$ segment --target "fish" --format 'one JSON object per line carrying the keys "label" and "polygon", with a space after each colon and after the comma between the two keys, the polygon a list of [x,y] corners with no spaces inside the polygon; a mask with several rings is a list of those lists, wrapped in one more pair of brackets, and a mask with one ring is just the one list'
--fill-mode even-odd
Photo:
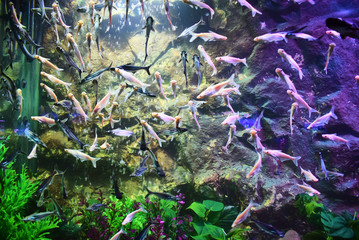
{"label": "fish", "polygon": [[49,185],[53,182],[53,178],[60,173],[56,170],[54,170],[52,174],[48,177],[39,185],[34,194],[34,196],[39,197],[41,196],[45,189],[47,189]]}
{"label": "fish", "polygon": [[278,237],[284,237],[284,232],[282,232],[273,227],[272,225],[264,223],[254,219],[251,219],[251,221],[255,223],[257,226],[259,228],[265,232],[273,236]]}
{"label": "fish", "polygon": [[287,90],[287,94],[296,102],[299,104],[297,105],[303,106],[308,109],[309,114],[309,118],[311,117],[311,113],[315,113],[318,112],[318,111],[309,106],[306,102],[302,97],[302,96],[297,93],[295,93],[295,92],[291,90]]}
{"label": "fish", "polygon": [[341,38],[340,33],[334,30],[328,30],[327,32],[326,30],[326,34],[329,36],[332,36],[336,38],[340,38],[339,39]]}
{"label": "fish", "polygon": [[113,236],[112,237],[110,240],[118,240],[120,238],[121,234],[127,234],[123,228],[121,228],[119,232],[118,232]]}
{"label": "fish", "polygon": [[56,44],[60,44],[60,41],[58,32],[57,23],[56,14],[57,13],[53,12],[51,14],[51,23],[53,24],[54,28],[54,30],[56,38]]}
{"label": "fish", "polygon": [[141,161],[140,166],[129,176],[133,177],[137,177],[142,176],[142,175],[147,169],[147,167],[144,167],[145,164],[148,158],[148,156],[145,156]]}
{"label": "fish", "polygon": [[[145,62],[148,56],[147,51],[147,47],[150,34],[151,30],[154,31],[155,31],[153,27],[154,21],[154,20],[150,15],[146,20],[146,25],[142,28],[145,29],[146,29],[146,34],[145,51],[145,55],[144,62]],[[125,0],[128,1],[130,0]]]}
{"label": "fish", "polygon": [[292,1],[298,4],[300,4],[306,2],[310,3],[312,5],[316,4],[315,3],[315,1],[313,0],[294,0]]}
{"label": "fish", "polygon": [[140,0],[142,13],[142,18],[145,19],[145,13],[144,4],[144,0]]}
{"label": "fish", "polygon": [[246,178],[250,178],[255,175],[260,171],[261,171],[262,163],[262,155],[258,152],[257,151],[258,158],[257,162],[255,164],[248,174],[247,174]]}
{"label": "fish", "polygon": [[296,32],[298,33],[288,33],[287,36],[289,38],[298,39],[302,39],[310,41],[315,41],[319,39],[320,38],[322,37],[317,38],[308,34],[304,33]]}
{"label": "fish", "polygon": [[81,115],[84,119],[85,123],[87,122],[88,117],[85,112],[81,106],[80,102],[78,101],[72,93],[69,93],[68,95],[69,99],[71,99],[73,103],[73,104],[75,107],[76,112]]}
{"label": "fish", "polygon": [[243,63],[247,68],[248,66],[246,62],[246,58],[241,59],[239,58],[234,57],[227,55],[228,56],[223,56],[215,58],[216,61],[224,62],[229,63],[235,66],[239,63]]}
{"label": "fish", "polygon": [[282,80],[286,83],[287,83],[288,88],[294,92],[295,93],[297,93],[297,91],[294,84],[289,77],[289,75],[285,74],[284,71],[280,68],[276,68],[275,73],[276,71],[276,73],[279,77]]}
{"label": "fish", "polygon": [[77,40],[79,33],[80,32],[82,28],[84,23],[83,20],[79,20],[77,23],[77,24],[74,29],[75,30],[77,30],[75,36],[75,40]]}
{"label": "fish", "polygon": [[329,62],[330,57],[332,54],[334,50],[334,48],[336,45],[335,43],[331,43],[330,42],[329,47],[327,54],[327,57],[324,70],[327,75],[327,70]]}
{"label": "fish", "polygon": [[[35,143],[33,148],[29,155],[28,154],[27,159],[32,159],[37,157],[36,151],[38,144]],[[1,162],[0,164],[1,166]]]}
{"label": "fish", "polygon": [[136,86],[131,85],[127,83],[124,83],[126,88],[132,88],[133,90],[133,91],[129,93],[126,97],[124,102],[126,102],[134,93],[138,93],[145,96],[153,98],[157,97],[156,95],[150,92],[145,88],[139,88]]}
{"label": "fish", "polygon": [[61,80],[52,75],[48,74],[45,72],[41,72],[40,74],[47,79],[53,83],[58,84],[65,86],[65,87],[67,91],[69,90],[69,86],[73,85],[71,84],[73,83],[68,83]]}
{"label": "fish", "polygon": [[141,229],[141,232],[136,236],[134,240],[145,240],[148,234],[149,230],[152,225],[152,223],[150,223],[146,225],[142,231]]}
{"label": "fish", "polygon": [[298,160],[302,159],[301,158],[301,156],[296,157],[292,156],[289,155],[284,153],[280,150],[272,150],[264,149],[263,152],[277,159],[281,160],[281,162],[289,160],[292,160],[296,167],[297,165],[298,167]]}
{"label": "fish", "polygon": [[320,152],[319,152],[321,163],[321,169],[325,176],[325,180],[329,180],[328,176],[328,172],[325,165],[324,161]]}
{"label": "fish", "polygon": [[110,89],[108,93],[103,97],[104,98],[100,100],[94,108],[91,114],[92,115],[96,114],[100,112],[106,107],[109,102],[110,98],[112,94],[112,90]]}
{"label": "fish", "polygon": [[221,148],[224,150],[227,154],[228,152],[228,148],[230,144],[232,141],[232,140],[236,133],[236,125],[232,124],[234,125],[230,125],[229,131],[228,134],[228,139],[226,145]]}
{"label": "fish", "polygon": [[302,79],[303,77],[303,73],[301,69],[298,64],[292,57],[292,56],[288,54],[283,50],[285,49],[278,49],[278,54],[287,62],[292,66],[290,67],[297,70],[299,74],[299,78]]}
{"label": "fish", "polygon": [[54,196],[50,195],[50,199],[51,199],[54,205],[56,212],[56,213],[61,220],[66,223],[67,221],[66,217],[61,207],[53,197]]}
{"label": "fish", "polygon": [[113,100],[112,104],[117,101],[118,98],[122,93],[126,87],[126,83],[121,83],[117,91],[115,91],[114,95],[115,95],[113,99]]}
{"label": "fish", "polygon": [[97,211],[102,208],[106,206],[107,205],[99,203],[95,203],[93,204],[87,208],[86,209],[86,210],[95,212],[96,211]]}
{"label": "fish", "polygon": [[213,72],[211,76],[213,76],[217,74],[217,70],[213,62],[210,57],[204,49],[202,45],[198,45],[198,49],[200,53],[200,54],[205,60],[213,69]]}
{"label": "fish", "polygon": [[130,0],[126,0],[126,11],[125,24],[127,21],[128,15],[128,11],[130,3]]}
{"label": "fish", "polygon": [[164,82],[161,77],[161,75],[158,71],[156,72],[155,73],[155,78],[162,94],[162,95],[167,102],[168,100],[163,90],[162,82]]}
{"label": "fish", "polygon": [[311,172],[310,170],[305,170],[301,167],[300,166],[301,172],[301,174],[304,174],[306,181],[310,181],[317,182],[318,180]]}
{"label": "fish", "polygon": [[114,123],[117,122],[119,122],[114,120],[113,119],[113,114],[114,112],[117,108],[119,104],[117,102],[113,102],[111,107],[109,119],[111,127],[112,128],[114,128]]}
{"label": "fish", "polygon": [[129,137],[133,135],[135,135],[132,131],[120,129],[121,128],[116,128],[118,129],[113,129],[105,132],[109,133],[113,133],[111,134],[118,136]]}
{"label": "fish", "polygon": [[44,21],[44,19],[48,20],[48,16],[47,18],[45,7],[44,0],[38,0],[38,3],[41,10],[41,17]]}
{"label": "fish", "polygon": [[253,41],[258,42],[262,42],[266,43],[275,42],[285,41],[286,43],[288,42],[287,37],[288,32],[277,32],[275,33],[269,33],[259,36],[255,37],[253,40]]}
{"label": "fish", "polygon": [[182,0],[182,2],[196,8],[198,7],[202,9],[206,9],[210,11],[210,16],[212,20],[215,13],[213,9],[208,5],[202,2],[193,0]]}
{"label": "fish", "polygon": [[58,106],[63,108],[68,111],[72,110],[73,106],[72,101],[68,100],[64,100],[60,101],[56,103],[53,104],[56,106]]}
{"label": "fish", "polygon": [[320,127],[326,125],[329,121],[331,117],[335,119],[337,119],[339,118],[335,115],[334,110],[335,109],[333,105],[330,111],[330,112],[316,119],[311,123],[310,124],[307,128],[309,130],[315,127]]}
{"label": "fish", "polygon": [[335,133],[333,134],[322,134],[322,137],[329,140],[333,141],[342,142],[346,143],[347,146],[350,151],[350,141],[341,137],[337,136],[337,134]]}
{"label": "fish", "polygon": [[[149,76],[150,75],[151,75],[149,68],[152,67],[152,64],[148,66],[144,67],[140,66],[135,66],[130,64],[132,63],[127,63],[129,64],[122,65],[115,67],[117,68],[124,69],[122,70],[128,71],[134,73],[140,70],[145,70]],[[115,71],[115,68],[112,68],[111,67],[111,71]]]}
{"label": "fish", "polygon": [[186,69],[186,63],[188,63],[187,57],[187,53],[186,51],[182,51],[181,54],[181,59],[178,61],[181,62],[182,60],[183,65],[185,78],[186,82],[186,86],[188,86],[187,74]]}
{"label": "fish", "polygon": [[58,72],[59,71],[63,71],[63,69],[59,68],[55,65],[50,62],[48,58],[45,58],[38,55],[35,55],[35,59],[36,59],[43,64],[53,69]]}
{"label": "fish", "polygon": [[247,219],[250,215],[250,211],[252,207],[255,207],[259,205],[260,204],[255,203],[252,201],[250,201],[250,202],[246,209],[242,212],[238,214],[238,215],[231,226],[232,228],[237,226]]}
{"label": "fish", "polygon": [[101,150],[108,150],[112,148],[112,144],[111,146],[107,141],[107,138],[106,140],[100,147]]}
{"label": "fish", "polygon": [[147,198],[151,195],[155,195],[157,197],[161,199],[172,201],[181,201],[181,198],[178,197],[168,193],[156,192],[151,191],[146,187],[147,192],[148,192],[145,197],[146,198]]}
{"label": "fish", "polygon": [[46,148],[47,148],[46,144],[42,141],[41,140],[38,135],[31,131],[29,125],[27,126],[19,129],[15,129],[14,132],[20,136],[24,136],[28,138],[29,140]]}
{"label": "fish", "polygon": [[253,129],[250,130],[250,136],[251,134],[250,140],[253,140],[255,143],[255,147],[257,151],[260,150],[262,150],[262,154],[265,147],[262,145],[260,137],[259,138],[257,130]]}
{"label": "fish", "polygon": [[135,77],[131,73],[119,68],[115,68],[115,72],[119,74],[123,77],[128,81],[133,83],[142,88],[145,88],[151,85],[147,84],[146,84],[141,81]]}
{"label": "fish", "polygon": [[56,14],[56,18],[59,23],[65,28],[66,33],[69,33],[70,31],[71,26],[66,25],[62,17],[63,17],[60,11],[59,5],[55,2],[52,5],[53,10]]}
{"label": "fish", "polygon": [[166,142],[166,141],[158,137],[158,136],[151,126],[144,120],[141,120],[140,122],[142,126],[144,126],[149,133],[152,137],[157,139],[159,146],[162,147],[162,142]]}
{"label": "fish", "polygon": [[187,131],[188,131],[188,129],[179,127],[175,127],[177,128],[166,129],[159,132],[160,135],[173,136],[178,134],[183,133]]}
{"label": "fish", "polygon": [[96,10],[95,9],[95,3],[91,0],[90,2],[89,0],[88,7],[88,13],[89,13],[92,26],[94,27],[94,18]]}
{"label": "fish", "polygon": [[169,123],[175,121],[175,118],[172,117],[168,115],[164,114],[164,112],[153,112],[152,115],[154,117],[160,119],[166,123]]}
{"label": "fish", "polygon": [[157,157],[155,155],[152,151],[151,149],[147,148],[147,152],[148,152],[151,158],[157,174],[162,177],[165,177],[165,173],[162,168],[158,161]]}
{"label": "fish", "polygon": [[50,95],[52,99],[54,99],[57,104],[58,100],[58,99],[52,88],[51,88],[46,85],[42,83],[40,83],[40,87],[41,87]]}
{"label": "fish", "polygon": [[31,119],[40,123],[46,124],[51,127],[51,126],[56,125],[56,120],[52,118],[44,116],[31,116]]}
{"label": "fish", "polygon": [[2,81],[3,81],[5,85],[5,88],[8,90],[9,98],[12,103],[14,110],[18,108],[17,107],[14,103],[14,102],[17,97],[16,87],[15,83],[3,70],[2,65],[0,65],[0,70],[1,76],[5,76],[4,77]]}
{"label": "fish", "polygon": [[22,91],[21,89],[17,89],[16,92],[18,105],[19,113],[18,119],[20,119],[22,115],[23,105],[23,98]]}
{"label": "fish", "polygon": [[98,52],[101,58],[103,58],[102,52],[100,48],[99,40],[99,36],[97,34],[96,39],[96,43]]}
{"label": "fish", "polygon": [[80,145],[80,148],[83,149],[86,144],[80,141],[77,137],[70,129],[65,123],[67,119],[61,121],[57,121],[57,124],[65,134],[68,138],[68,139],[73,141]]}
{"label": "fish", "polygon": [[236,0],[241,4],[239,5],[244,6],[248,8],[252,11],[252,17],[255,17],[256,14],[262,15],[262,12],[261,12],[253,7],[252,5],[245,0]]}
{"label": "fish", "polygon": [[82,98],[85,102],[86,106],[91,113],[92,111],[92,109],[90,100],[85,92],[82,92],[81,94]]}
{"label": "fish", "polygon": [[230,84],[237,87],[238,86],[234,81],[234,74],[232,74],[230,78],[229,78],[225,81],[223,81],[217,84],[212,84],[198,95],[196,98],[199,99],[201,99],[205,97],[209,97],[217,93],[222,89],[228,85]]}
{"label": "fish", "polygon": [[142,128],[141,138],[140,145],[140,149],[141,151],[145,151],[148,150],[147,143],[146,144],[145,130],[144,126],[140,127]]}
{"label": "fish", "polygon": [[20,150],[17,151],[13,154],[6,158],[1,162],[0,163],[0,168],[5,169],[6,169],[7,166],[16,159],[17,155],[21,154],[25,154]]}
{"label": "fish", "polygon": [[62,173],[61,183],[62,187],[62,191],[63,199],[68,199],[68,195],[65,185],[64,174],[66,170],[65,170],[63,174]]}
{"label": "fish", "polygon": [[290,124],[291,136],[293,133],[293,117],[295,112],[298,107],[298,103],[297,102],[293,102],[295,103],[292,103],[290,111]]}
{"label": "fish", "polygon": [[21,219],[25,222],[30,222],[30,221],[32,222],[39,221],[49,216],[57,214],[56,213],[56,211],[52,211],[50,212],[45,212],[35,213],[25,217],[25,218]]}
{"label": "fish", "polygon": [[163,0],[164,6],[167,16],[169,22],[171,27],[172,31],[175,31],[177,28],[177,26],[174,26],[172,23],[169,10],[170,3],[169,5],[169,0]]}
{"label": "fish", "polygon": [[343,40],[344,39],[347,37],[358,39],[359,39],[359,29],[357,25],[355,24],[350,23],[340,18],[327,18],[326,21],[326,25],[327,27],[340,33],[340,36]]}
{"label": "fish", "polygon": [[295,184],[300,188],[303,189],[309,196],[320,195],[321,193],[315,189],[313,188],[309,185],[305,183],[303,185],[299,184]]}
{"label": "fish", "polygon": [[123,194],[119,189],[117,182],[117,178],[116,180],[113,176],[113,186],[112,186],[114,191],[113,195],[115,195],[115,197],[119,200],[121,200],[123,196]]}
{"label": "fish", "polygon": [[[108,0],[107,7],[108,7],[109,17],[109,21],[108,28],[110,28],[111,24],[112,16],[113,0]],[[127,22],[127,18],[128,10],[127,8],[126,16],[126,20]],[[126,0],[128,1],[130,0]]]}
{"label": "fish", "polygon": [[234,125],[236,121],[239,121],[239,113],[235,114],[229,115],[228,116],[221,124],[222,125]]}
{"label": "fish", "polygon": [[138,214],[140,212],[147,213],[147,211],[141,206],[140,208],[128,214],[122,222],[122,224],[121,222],[122,226],[124,226],[129,223],[132,222],[132,221],[136,214]]}
{"label": "fish", "polygon": [[71,33],[67,33],[66,36],[67,41],[71,46],[75,53],[75,54],[80,62],[82,67],[83,72],[85,69],[84,63],[80,52],[78,46],[73,37]]}
{"label": "fish", "polygon": [[201,72],[200,68],[201,64],[203,66],[201,62],[200,61],[199,56],[195,54],[194,56],[193,54],[193,60],[196,71],[197,69],[198,76],[198,80],[197,87],[195,91],[197,92],[200,86],[202,77],[201,76]]}
{"label": "fish", "polygon": [[201,18],[198,22],[191,26],[185,29],[181,34],[177,36],[177,39],[183,37],[185,37],[191,35],[191,32],[197,31],[195,30],[201,25],[205,25],[205,20],[204,22],[202,15]]}
{"label": "fish", "polygon": [[94,158],[82,152],[82,150],[69,149],[65,149],[65,153],[66,152],[72,155],[77,159],[81,160],[81,162],[87,161],[87,160],[91,161],[95,169],[96,167],[96,162],[102,158]]}
{"label": "fish", "polygon": [[177,86],[178,88],[177,83],[177,81],[175,80],[171,80],[170,82],[174,98],[176,104],[177,100],[177,92],[176,94],[177,90]]}
{"label": "fish", "polygon": [[95,128],[95,138],[93,143],[90,147],[89,150],[90,152],[94,151],[97,147],[97,128]]}
{"label": "fish", "polygon": [[81,74],[83,71],[84,70],[80,69],[76,63],[68,53],[68,52],[65,51],[62,47],[58,46],[57,45],[56,49],[66,61],[69,65],[70,66],[74,68],[78,71],[80,77],[81,79]]}
{"label": "fish", "polygon": [[16,11],[14,5],[14,3],[10,1],[9,4],[9,6],[11,10],[11,15],[13,20],[16,24],[17,25],[21,28],[23,29],[27,28],[23,25],[22,25],[17,17]]}
{"label": "fish", "polygon": [[192,32],[190,33],[192,37],[190,38],[189,42],[193,42],[195,39],[199,37],[200,38],[206,42],[209,41],[226,40],[227,40],[227,37],[219,34],[212,31],[207,32],[209,33],[196,33]]}
{"label": "fish", "polygon": [[92,39],[92,35],[89,31],[86,35],[86,41],[84,42],[87,42],[89,54],[89,61],[91,61],[91,49]]}

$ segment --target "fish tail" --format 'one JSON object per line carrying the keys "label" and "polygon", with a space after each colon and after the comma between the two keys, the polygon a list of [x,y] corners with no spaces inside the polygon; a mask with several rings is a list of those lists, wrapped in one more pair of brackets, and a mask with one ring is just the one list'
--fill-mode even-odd
{"label": "fish tail", "polygon": [[350,151],[350,143],[349,139],[346,143],[347,146]]}
{"label": "fish tail", "polygon": [[297,156],[299,157],[295,157],[295,159],[293,161],[296,166],[298,166],[298,160],[301,159],[301,156]]}
{"label": "fish tail", "polygon": [[239,87],[239,86],[234,80],[234,74],[235,76],[234,72],[229,79],[231,85],[236,86],[234,87]]}
{"label": "fish tail", "polygon": [[335,108],[333,105],[330,111],[331,116],[335,119],[338,119],[337,115],[334,113]]}
{"label": "fish tail", "polygon": [[150,70],[149,70],[152,65],[152,64],[144,68],[148,75],[151,75]]}
{"label": "fish tail", "polygon": [[191,40],[190,38],[189,42],[193,42],[198,36],[193,32],[189,32],[190,36],[191,34]]}
{"label": "fish tail", "polygon": [[248,69],[248,66],[246,62],[246,58],[243,59],[243,63]]}
{"label": "fish tail", "polygon": [[252,8],[252,17],[256,17],[254,16],[258,13],[260,15],[262,15],[262,12],[261,12],[256,9]]}
{"label": "fish tail", "polygon": [[159,138],[158,141],[160,147],[162,147],[162,142],[166,142],[166,140]]}
{"label": "fish tail", "polygon": [[149,197],[148,196],[152,194],[154,192],[150,191],[146,186],[146,191],[149,192],[145,195],[145,199]]}
{"label": "fish tail", "polygon": [[102,158],[94,158],[93,163],[94,168],[96,168],[96,162]]}
{"label": "fish tail", "polygon": [[217,74],[217,70],[218,69],[214,68],[211,76],[213,76]]}
{"label": "fish tail", "polygon": [[309,110],[309,119],[311,117],[311,113],[319,112],[315,109],[311,108]]}
{"label": "fish tail", "polygon": [[308,0],[308,2],[312,5],[316,4],[315,3],[315,1],[313,0]]}

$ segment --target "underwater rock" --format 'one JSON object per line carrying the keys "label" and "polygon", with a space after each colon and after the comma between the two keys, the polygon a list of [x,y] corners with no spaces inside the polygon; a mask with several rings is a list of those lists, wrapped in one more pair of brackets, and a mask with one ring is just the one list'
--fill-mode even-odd
{"label": "underwater rock", "polygon": [[280,240],[299,240],[301,239],[299,234],[295,231],[294,230],[291,230],[287,231],[284,237],[279,239]]}

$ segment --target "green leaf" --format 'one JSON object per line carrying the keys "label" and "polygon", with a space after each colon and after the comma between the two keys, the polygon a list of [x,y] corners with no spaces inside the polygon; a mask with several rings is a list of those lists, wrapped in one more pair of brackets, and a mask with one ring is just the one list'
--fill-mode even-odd
{"label": "green leaf", "polygon": [[176,213],[173,209],[165,207],[164,209],[163,207],[164,217],[166,219],[163,219],[167,222],[171,222],[174,217],[176,217]]}
{"label": "green leaf", "polygon": [[203,220],[197,216],[194,216],[192,221],[191,224],[199,236],[200,235],[203,233],[204,226],[205,224]]}
{"label": "green leaf", "polygon": [[310,232],[306,234],[303,236],[303,240],[326,240],[326,238],[327,234],[324,232],[319,230],[315,230],[317,231]]}
{"label": "green leaf", "polygon": [[224,204],[223,203],[210,200],[205,200],[204,199],[203,204],[208,210],[213,211],[222,211],[224,207]]}
{"label": "green leaf", "polygon": [[222,212],[218,212],[210,211],[207,217],[207,221],[215,225],[216,225],[216,224],[218,221],[220,217],[221,213]]}
{"label": "green leaf", "polygon": [[220,217],[216,224],[217,226],[222,227],[228,233],[231,228],[231,226],[238,214],[238,208],[233,206],[226,206],[221,213]]}
{"label": "green leaf", "polygon": [[223,229],[223,228],[218,227],[211,224],[205,224],[205,231],[207,231],[211,236],[212,237],[215,239],[225,239],[225,233]]}
{"label": "green leaf", "polygon": [[198,240],[208,240],[209,239],[208,235],[209,237],[209,234],[204,234],[196,236],[191,236],[193,239]]}
{"label": "green leaf", "polygon": [[205,217],[206,209],[203,204],[195,202],[194,202],[186,209],[192,209],[199,217],[203,218]]}
{"label": "green leaf", "polygon": [[348,227],[343,227],[341,228],[333,231],[328,234],[330,236],[339,237],[347,239],[353,238],[354,237],[354,233],[353,229],[352,229]]}

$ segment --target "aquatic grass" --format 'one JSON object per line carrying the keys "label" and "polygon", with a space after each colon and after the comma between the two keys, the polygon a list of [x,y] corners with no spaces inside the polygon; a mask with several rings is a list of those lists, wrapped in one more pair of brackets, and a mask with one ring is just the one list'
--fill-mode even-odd
{"label": "aquatic grass", "polygon": [[[10,163],[5,170],[0,171],[0,217],[0,239],[10,239],[46,240],[50,230],[58,227],[59,219],[55,216],[49,217],[41,221],[31,222],[24,222],[22,219],[26,216],[25,213],[32,198],[37,188],[37,184],[31,182],[25,168],[22,168],[20,173],[18,174],[12,168],[13,163]],[[4,160],[4,155],[8,148],[3,145],[3,143],[0,143],[0,160]]]}
{"label": "aquatic grass", "polygon": [[318,240],[322,239],[325,240],[346,239],[350,239],[359,240],[359,219],[358,221],[356,211],[353,215],[347,212],[343,212],[339,214],[332,212],[321,203],[318,202],[319,198],[316,196],[310,196],[304,193],[296,195],[296,200],[294,206],[298,209],[300,214],[306,216],[309,223],[318,229],[308,233],[304,237],[305,240]]}

